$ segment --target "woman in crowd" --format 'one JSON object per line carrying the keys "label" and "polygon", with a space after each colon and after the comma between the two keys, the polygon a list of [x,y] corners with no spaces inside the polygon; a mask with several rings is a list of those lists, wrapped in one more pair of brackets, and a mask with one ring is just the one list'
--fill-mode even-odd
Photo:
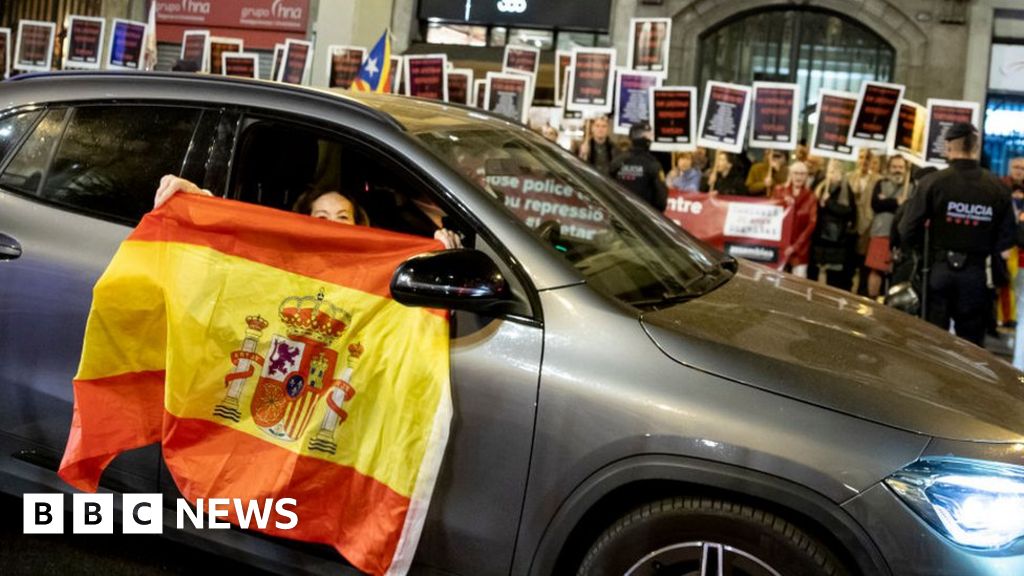
{"label": "woman in crowd", "polygon": [[868,232],[870,238],[864,264],[869,270],[867,290],[869,298],[877,298],[881,295],[884,279],[891,271],[892,260],[890,246],[890,234],[897,209],[905,200],[908,194],[909,183],[906,159],[899,155],[894,155],[888,159],[886,175],[877,182],[872,195],[871,204],[873,216]]}
{"label": "woman in crowd", "polygon": [[814,191],[818,201],[818,212],[814,238],[812,242],[814,261],[820,271],[824,269],[827,285],[849,291],[852,287],[853,276],[856,269],[857,207],[854,195],[844,177],[841,164],[834,159],[829,161],[825,179],[820,182]]}
{"label": "woman in crowd", "polygon": [[700,190],[701,178],[702,176],[699,170],[694,167],[693,162],[693,154],[689,152],[674,153],[673,168],[668,174],[666,179],[669,188],[676,190],[687,192],[696,192]]}
{"label": "woman in crowd", "polygon": [[794,162],[789,168],[789,178],[787,184],[776,186],[771,197],[784,202],[785,206],[793,211],[791,242],[785,252],[785,266],[795,275],[806,278],[810,254],[811,239],[816,226],[817,210],[817,198],[807,185],[808,169],[803,162]]}
{"label": "woman in crowd", "polygon": [[747,195],[747,190],[745,185],[746,175],[735,163],[733,155],[720,150],[716,152],[714,165],[708,172],[702,181],[701,190],[711,193],[719,193],[725,195]]}
{"label": "woman in crowd", "polygon": [[584,139],[579,150],[579,157],[603,174],[608,175],[611,163],[616,154],[616,149],[609,135],[609,121],[607,116],[599,116],[588,121]]}
{"label": "woman in crowd", "polygon": [[862,295],[867,295],[867,279],[869,272],[864,263],[870,237],[869,230],[873,215],[871,207],[871,198],[875,185],[879,178],[879,158],[874,155],[870,149],[860,149],[855,169],[845,176],[847,184],[854,194],[858,208],[858,236],[857,251],[860,271],[856,293]]}

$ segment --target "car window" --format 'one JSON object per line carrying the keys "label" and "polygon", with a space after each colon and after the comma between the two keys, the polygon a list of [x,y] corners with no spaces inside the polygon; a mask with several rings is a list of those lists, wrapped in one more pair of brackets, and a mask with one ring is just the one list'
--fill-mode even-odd
{"label": "car window", "polygon": [[0,182],[22,191],[80,212],[134,225],[152,206],[153,190],[163,174],[180,172],[201,112],[198,108],[138,105],[99,105],[49,111],[7,167]]}
{"label": "car window", "polygon": [[14,148],[20,140],[31,127],[41,113],[40,109],[16,113],[0,118],[0,164]]}
{"label": "car window", "polygon": [[65,124],[65,120],[69,111],[63,108],[48,111],[11,161],[0,178],[0,185],[20,191],[32,194],[37,194],[42,178]]}

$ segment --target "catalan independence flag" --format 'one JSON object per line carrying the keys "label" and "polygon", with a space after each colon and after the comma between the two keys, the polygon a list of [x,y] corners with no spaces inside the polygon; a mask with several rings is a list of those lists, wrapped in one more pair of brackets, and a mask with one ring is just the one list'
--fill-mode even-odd
{"label": "catalan independence flag", "polygon": [[351,87],[353,91],[368,92],[391,93],[391,46],[389,29],[384,33],[367,55]]}
{"label": "catalan independence flag", "polygon": [[[75,405],[71,430],[59,475],[80,490],[95,491],[104,468],[121,452],[160,441],[169,470],[187,500],[222,498],[250,500],[294,498],[298,524],[291,530],[279,530],[270,522],[264,533],[332,545],[355,567],[372,574],[403,574],[411,564],[447,440],[451,417],[448,316],[442,311],[406,307],[389,298],[389,280],[399,263],[416,254],[441,249],[440,242],[363,227],[348,226],[227,200],[181,194],[146,216],[120,248],[95,287],[80,366],[74,382]],[[234,509],[229,520],[239,523]]]}

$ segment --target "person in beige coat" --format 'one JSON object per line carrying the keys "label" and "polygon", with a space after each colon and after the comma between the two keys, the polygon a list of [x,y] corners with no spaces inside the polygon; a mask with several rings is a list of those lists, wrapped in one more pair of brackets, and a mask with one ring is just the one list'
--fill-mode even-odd
{"label": "person in beige coat", "polygon": [[867,278],[870,272],[864,267],[864,262],[870,237],[869,230],[874,215],[871,206],[872,193],[880,177],[879,173],[880,157],[875,156],[870,149],[861,149],[859,152],[856,167],[845,175],[844,179],[854,196],[857,207],[857,231],[858,235],[857,248],[859,277],[856,294],[867,295]]}

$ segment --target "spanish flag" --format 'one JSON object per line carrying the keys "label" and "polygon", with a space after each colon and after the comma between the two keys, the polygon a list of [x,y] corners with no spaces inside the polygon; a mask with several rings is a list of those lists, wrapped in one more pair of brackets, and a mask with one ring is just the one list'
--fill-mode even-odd
{"label": "spanish flag", "polygon": [[[437,241],[355,226],[349,226],[216,198],[179,195],[146,216],[122,245],[95,287],[80,366],[74,382],[75,405],[71,430],[59,475],[76,489],[95,491],[104,468],[121,452],[161,441],[165,461],[183,495],[194,504],[199,497],[256,500],[294,498],[297,525],[282,531],[271,521],[263,531],[277,536],[332,545],[354,566],[370,574],[402,574],[411,564],[448,437],[451,414],[447,312],[405,307],[391,299],[388,287],[393,270],[408,257],[442,248]],[[228,519],[239,524],[234,509]]]}

